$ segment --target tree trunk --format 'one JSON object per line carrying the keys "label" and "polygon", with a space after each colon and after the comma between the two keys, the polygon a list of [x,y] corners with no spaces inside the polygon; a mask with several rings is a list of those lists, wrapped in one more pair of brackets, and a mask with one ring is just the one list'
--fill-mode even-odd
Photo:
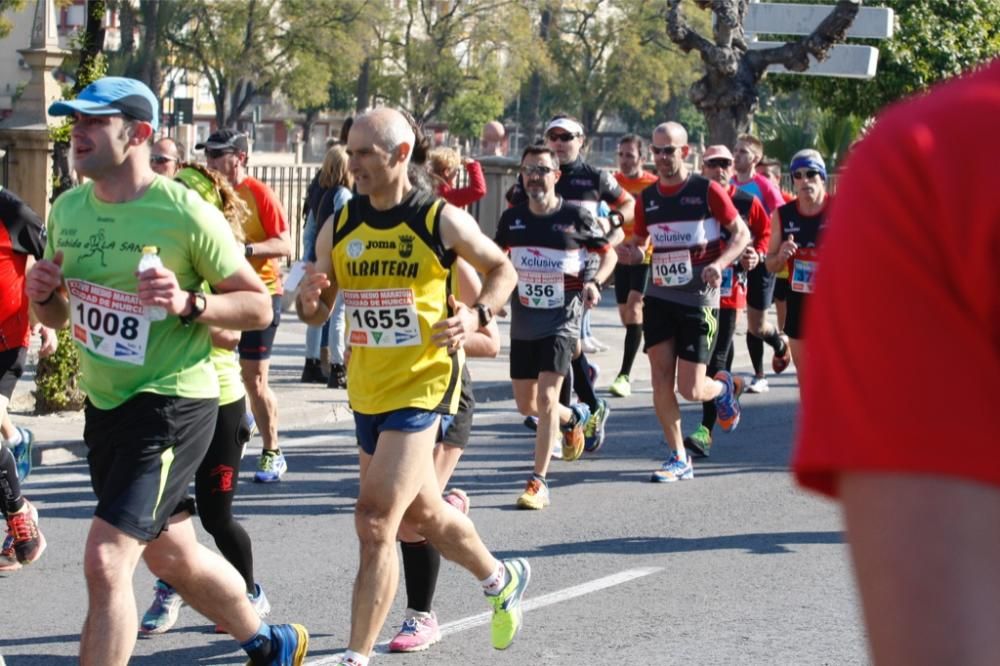
{"label": "tree trunk", "polygon": [[735,76],[710,69],[708,74],[693,85],[691,91],[691,99],[695,106],[704,116],[707,127],[706,145],[722,144],[730,147],[734,146],[738,135],[750,131],[753,115],[758,106],[757,81],[752,69],[742,60]]}
{"label": "tree trunk", "polygon": [[[530,75],[528,92],[523,114],[520,120],[524,134],[524,146],[531,145],[539,133],[541,93],[543,81],[540,73],[536,70]],[[539,36],[542,42],[547,41],[552,18],[552,13],[549,7],[545,6],[541,13],[539,28]]]}

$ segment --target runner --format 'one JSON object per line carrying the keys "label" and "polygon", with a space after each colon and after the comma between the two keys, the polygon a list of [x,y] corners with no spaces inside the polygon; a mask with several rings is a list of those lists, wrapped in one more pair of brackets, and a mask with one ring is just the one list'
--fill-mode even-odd
{"label": "runner", "polygon": [[[747,332],[746,339],[755,375],[745,388],[748,393],[763,393],[769,389],[763,366],[763,343],[767,343],[773,350],[772,369],[779,374],[784,371],[790,360],[789,347],[777,328],[766,319],[766,312],[771,304],[775,288],[775,277],[763,265],[768,246],[759,236],[755,236],[754,244],[759,256],[757,267],[750,271],[748,278],[747,311]],[[749,193],[761,201],[769,221],[774,211],[785,203],[779,187],[766,176],[759,173],[757,167],[763,158],[763,143],[754,135],[744,134],[738,137],[734,153],[734,173],[733,182],[739,189]]]}
{"label": "runner", "polygon": [[[788,273],[786,268],[783,268],[775,274],[775,283],[773,297],[776,313],[778,334],[783,331],[786,319],[786,300],[789,289],[788,282]],[[781,194],[785,204],[795,199],[795,195],[786,191],[781,187],[782,173],[780,160],[764,157],[757,166],[757,172],[769,178],[777,187],[781,188]],[[783,357],[778,361],[772,360],[772,369],[783,366],[787,367],[788,358]],[[752,382],[756,386],[760,389],[759,382]]]}
{"label": "runner", "polygon": [[244,229],[246,238],[245,255],[271,293],[272,319],[264,329],[247,331],[242,334],[239,346],[241,372],[251,409],[262,440],[262,450],[254,477],[255,482],[268,483],[280,481],[288,468],[286,459],[278,445],[278,407],[269,383],[270,357],[281,314],[282,287],[279,260],[291,254],[290,234],[286,216],[281,203],[276,194],[265,184],[247,174],[248,144],[244,134],[230,130],[220,130],[210,135],[206,142],[197,144],[195,150],[205,150],[208,167],[224,174],[252,213]]}
{"label": "runner", "polygon": [[[261,619],[270,612],[270,604],[262,588],[254,579],[252,543],[246,531],[233,515],[232,506],[239,480],[239,465],[251,433],[246,411],[245,391],[242,385],[235,349],[239,339],[237,331],[211,328],[213,346],[211,356],[220,386],[219,409],[211,444],[195,475],[196,501],[197,512],[203,527],[212,536],[219,551],[237,570],[243,578],[248,597]],[[198,193],[201,197],[224,213],[239,248],[244,244],[243,225],[250,211],[222,175],[197,164],[184,164],[176,175],[176,180]],[[183,600],[175,588],[166,581],[158,578],[154,584],[154,600],[140,622],[140,632],[144,634],[159,634],[167,632],[176,623]],[[190,498],[185,498],[179,510],[189,511]],[[226,633],[221,627],[216,627],[217,632]]]}
{"label": "runner", "polygon": [[[721,369],[712,380],[706,376],[707,364],[717,331],[717,311],[723,270],[739,257],[750,241],[750,233],[721,185],[688,171],[685,161],[690,151],[686,129],[677,122],[665,122],[653,131],[651,148],[659,180],[640,194],[632,248],[645,253],[647,244],[652,244],[651,281],[644,298],[643,323],[645,350],[650,361],[654,408],[672,454],[650,478],[655,482],[671,482],[693,478],[693,467],[686,453],[682,440],[680,411],[674,385],[686,400],[700,402],[715,399],[723,431],[734,431],[740,420],[739,396],[743,386],[742,380]],[[730,235],[730,242],[723,248],[721,234],[724,228]]]}
{"label": "runner", "polygon": [[[753,241],[739,257],[738,261],[724,270],[720,291],[720,304],[718,320],[718,330],[707,367],[707,377],[713,377],[720,370],[731,372],[735,353],[733,341],[739,311],[746,307],[748,274],[753,272],[760,261],[758,247],[768,248],[770,236],[770,220],[759,200],[745,191],[739,190],[731,181],[733,173],[733,156],[725,145],[708,146],[703,154],[702,175],[720,184],[726,191],[740,215],[747,222]],[[712,432],[716,422],[717,412],[714,400],[702,402],[703,416],[701,425],[683,441],[686,449],[697,457],[708,457],[712,446]],[[729,242],[728,232],[723,230],[723,241]]]}
{"label": "runner", "polygon": [[818,264],[818,244],[825,225],[829,199],[825,186],[827,175],[825,164],[820,154],[816,150],[804,149],[793,155],[790,167],[797,197],[795,201],[782,205],[772,216],[772,226],[781,231],[772,235],[765,265],[773,273],[785,266],[789,273],[790,290],[787,296],[787,316],[784,333],[790,340],[790,354],[796,365],[798,383],[802,383],[805,351],[802,332],[804,313],[814,288],[814,279]]}
{"label": "runner", "polygon": [[[425,650],[442,638],[436,615],[432,609],[441,557],[439,551],[404,521],[401,526],[399,535],[407,600],[406,616],[398,633],[389,644],[390,652],[412,652]],[[475,402],[468,365],[464,363],[462,371],[462,386],[457,414],[452,418],[442,417],[441,435],[434,451],[434,464],[439,490],[445,490],[470,438]],[[495,318],[487,326],[472,333],[462,346],[467,357],[496,357],[500,348],[500,334]],[[464,304],[473,308],[480,295],[481,282],[477,274],[466,261],[458,259],[452,272],[453,290]],[[455,488],[444,494],[446,501],[467,515],[470,508],[469,498],[462,490]]]}
{"label": "runner", "polygon": [[[47,111],[52,116],[72,115],[71,146],[76,169],[91,180],[59,197],[52,208],[45,256],[28,273],[27,294],[40,321],[56,329],[71,324],[80,353],[81,386],[88,396],[84,434],[92,483],[98,502],[83,553],[89,604],[81,638],[80,661],[85,666],[109,666],[127,663],[139,629],[132,581],[138,560],[143,557],[152,572],[176,586],[187,603],[234,635],[255,665],[303,663],[309,635],[301,625],[268,625],[262,622],[246,596],[241,576],[225,559],[197,543],[189,514],[170,515],[180,504],[209,445],[218,409],[219,384],[210,360],[210,325],[229,329],[263,327],[271,318],[267,290],[236,248],[222,214],[184,186],[156,175],[150,168],[150,140],[157,125],[159,102],[144,84],[128,78],[104,77],[86,87],[75,100],[55,102]],[[163,266],[136,273],[143,246],[135,240],[158,247]],[[199,291],[207,280],[214,293]]]}
{"label": "runner", "polygon": [[[339,288],[344,291],[352,355],[348,368],[348,396],[354,413],[361,456],[361,486],[355,513],[361,552],[353,599],[351,637],[341,664],[366,665],[388,613],[399,580],[395,541],[403,517],[446,558],[457,562],[479,578],[493,608],[492,643],[499,650],[509,646],[521,627],[521,600],[530,577],[529,564],[521,558],[497,561],[483,544],[470,520],[443,500],[433,466],[433,450],[441,414],[454,414],[460,394],[461,343],[476,330],[488,324],[517,279],[512,266],[467,213],[412,187],[407,172],[416,137],[402,113],[382,107],[357,116],[348,137],[349,165],[359,194],[347,204],[333,224],[325,225],[317,240],[317,265],[309,266],[295,305],[304,322],[318,324],[328,316]],[[448,293],[449,266],[457,254],[485,276],[477,307],[469,309]]]}
{"label": "runner", "polygon": [[[620,318],[626,330],[621,370],[608,389],[613,396],[626,397],[632,394],[630,377],[634,360],[642,343],[642,298],[648,278],[650,253],[640,257],[631,255],[631,244],[617,246],[618,260],[614,273],[614,288]],[[617,151],[619,170],[613,175],[623,189],[635,197],[644,189],[656,181],[658,176],[642,169],[645,156],[643,139],[634,134],[627,134],[620,139]],[[634,221],[630,221],[622,226],[625,242],[630,241],[633,235]]]}
{"label": "runner", "polygon": [[183,147],[170,137],[163,137],[155,142],[153,146],[150,165],[153,171],[168,178],[174,178],[180,167],[183,158]]}
{"label": "runner", "polygon": [[[476,160],[469,158],[463,158],[454,150],[443,145],[430,150],[428,156],[428,171],[435,185],[435,191],[438,196],[445,199],[450,204],[461,207],[469,206],[484,197],[486,193],[486,184],[481,165]],[[455,187],[460,166],[465,169],[467,176],[467,185],[459,188]]]}
{"label": "runner", "polygon": [[[9,424],[7,410],[14,388],[24,369],[31,333],[44,329],[29,322],[29,302],[25,295],[25,274],[43,254],[46,237],[44,224],[35,212],[10,191],[0,189],[0,283],[4,295],[0,302],[0,419]],[[46,539],[38,527],[38,511],[21,493],[21,482],[30,472],[30,433],[23,433],[11,427],[0,442],[0,510],[5,518],[6,530],[0,552],[0,572],[11,572],[38,560],[46,549]],[[12,448],[22,443],[28,451],[28,466],[21,466]],[[48,330],[49,342],[43,351],[50,353],[55,350],[55,336]]]}
{"label": "runner", "polygon": [[[562,458],[567,461],[578,460],[584,449],[583,427],[590,415],[586,403],[580,402],[571,408],[559,403],[558,397],[579,334],[580,320],[585,301],[595,306],[600,300],[600,283],[611,275],[616,258],[595,218],[586,209],[566,202],[555,193],[555,184],[560,178],[558,158],[550,147],[530,146],[522,154],[520,174],[529,198],[528,203],[505,210],[498,223],[496,243],[510,253],[518,274],[517,293],[511,300],[511,337],[510,366],[515,400],[522,415],[538,417],[536,432],[533,473],[517,502],[518,508],[539,510],[550,504],[550,494],[546,477],[553,448],[561,430],[563,434]],[[600,257],[599,265],[587,258],[591,252]]]}
{"label": "runner", "polygon": [[[831,221],[823,239],[822,264],[805,323],[810,349],[802,390],[802,418],[793,469],[802,485],[840,499],[866,626],[872,664],[882,665],[993,664],[1000,650],[996,619],[1000,614],[1000,542],[995,531],[1000,512],[1000,455],[989,425],[994,408],[994,386],[1000,366],[997,325],[1000,302],[995,286],[1000,198],[976,176],[993,173],[999,144],[995,119],[1000,116],[1000,61],[995,59],[886,111],[849,157],[830,210]],[[872,335],[873,322],[888,328],[882,335]]]}

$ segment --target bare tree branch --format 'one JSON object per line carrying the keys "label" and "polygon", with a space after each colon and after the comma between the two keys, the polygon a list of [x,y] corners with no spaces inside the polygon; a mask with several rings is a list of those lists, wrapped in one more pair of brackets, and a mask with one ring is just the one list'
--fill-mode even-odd
{"label": "bare tree branch", "polygon": [[802,72],[810,67],[810,55],[820,61],[827,59],[831,46],[843,41],[861,6],[861,0],[839,0],[834,9],[816,28],[811,34],[796,41],[787,43],[779,47],[752,51],[747,54],[748,63],[755,72],[764,72],[769,65],[780,64],[792,71]]}
{"label": "bare tree branch", "polygon": [[[693,50],[697,50],[706,66],[717,69],[728,74],[735,74],[739,65],[739,54],[735,52],[733,48],[728,46],[719,46],[698,33],[690,27],[685,18],[681,5],[684,0],[669,0],[667,19],[667,31],[672,41],[680,47],[685,53]],[[727,4],[732,4],[734,0],[721,0]],[[717,5],[721,1],[717,0],[713,4]]]}

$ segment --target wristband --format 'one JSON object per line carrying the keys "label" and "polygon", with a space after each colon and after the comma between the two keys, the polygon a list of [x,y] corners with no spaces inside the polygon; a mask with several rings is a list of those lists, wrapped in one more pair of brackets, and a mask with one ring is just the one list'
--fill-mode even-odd
{"label": "wristband", "polygon": [[45,305],[52,301],[56,294],[56,290],[53,290],[45,300],[39,301],[33,301],[34,304],[39,305]]}

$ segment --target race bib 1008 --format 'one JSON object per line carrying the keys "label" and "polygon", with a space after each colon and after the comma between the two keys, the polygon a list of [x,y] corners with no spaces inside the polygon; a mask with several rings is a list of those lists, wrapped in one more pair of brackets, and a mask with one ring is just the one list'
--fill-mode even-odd
{"label": "race bib 1008", "polygon": [[417,346],[423,344],[415,303],[414,292],[410,289],[385,289],[381,290],[344,290],[345,315],[348,323],[350,345],[354,346],[385,347]]}
{"label": "race bib 1008", "polygon": [[137,365],[144,365],[150,326],[150,320],[144,315],[144,308],[136,294],[113,289],[78,279],[67,279],[66,284],[70,299],[72,331],[75,340],[90,351],[104,357]]}
{"label": "race bib 1008", "polygon": [[653,284],[660,287],[672,287],[681,286],[691,282],[693,275],[693,270],[690,251],[686,249],[672,251],[654,252],[651,264]]}

